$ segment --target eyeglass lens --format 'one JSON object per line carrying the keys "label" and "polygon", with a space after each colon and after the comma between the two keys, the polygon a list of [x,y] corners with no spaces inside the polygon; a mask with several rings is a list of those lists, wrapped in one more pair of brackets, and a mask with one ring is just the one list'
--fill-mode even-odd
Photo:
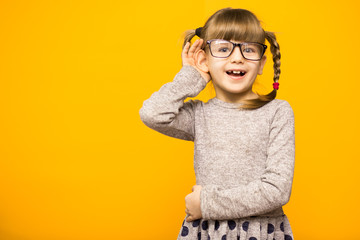
{"label": "eyeglass lens", "polygon": [[[232,52],[234,45],[230,42],[222,40],[216,40],[211,42],[210,46],[212,54],[216,57],[228,57]],[[244,58],[251,60],[257,60],[261,59],[263,52],[263,46],[259,44],[255,43],[243,43],[240,48]]]}

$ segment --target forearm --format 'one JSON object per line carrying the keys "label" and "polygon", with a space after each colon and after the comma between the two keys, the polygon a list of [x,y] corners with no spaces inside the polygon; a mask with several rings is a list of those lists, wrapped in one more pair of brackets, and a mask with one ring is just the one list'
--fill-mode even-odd
{"label": "forearm", "polygon": [[153,93],[149,99],[145,100],[142,107],[139,112],[141,120],[149,127],[164,134],[174,137],[188,140],[192,140],[193,110],[194,110],[191,101],[185,106],[184,100],[189,97],[195,97],[204,89],[207,83],[196,69],[188,65],[183,67],[175,77],[173,81],[165,84],[158,91]]}
{"label": "forearm", "polygon": [[286,204],[289,200],[291,193],[292,179],[283,178],[282,180],[277,176],[272,176],[273,174],[262,177],[262,179],[253,181],[246,185],[242,185],[229,189],[223,189],[217,186],[209,185],[202,188],[200,199],[201,199],[201,208],[203,219],[212,219],[217,220],[241,218],[251,216],[264,214],[280,207]]}

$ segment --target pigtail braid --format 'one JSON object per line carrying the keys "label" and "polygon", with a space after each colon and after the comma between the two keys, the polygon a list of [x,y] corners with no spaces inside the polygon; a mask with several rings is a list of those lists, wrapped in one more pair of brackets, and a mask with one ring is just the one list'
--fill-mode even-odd
{"label": "pigtail braid", "polygon": [[266,38],[271,45],[270,49],[273,56],[273,60],[274,64],[273,66],[274,70],[274,82],[278,82],[280,74],[280,66],[281,62],[280,61],[281,56],[280,51],[279,44],[277,43],[275,34],[272,32],[265,31],[265,34]]}

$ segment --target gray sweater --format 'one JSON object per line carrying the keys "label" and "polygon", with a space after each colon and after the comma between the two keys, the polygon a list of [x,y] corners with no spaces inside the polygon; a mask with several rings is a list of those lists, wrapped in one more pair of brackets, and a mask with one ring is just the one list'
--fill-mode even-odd
{"label": "gray sweater", "polygon": [[149,99],[145,100],[140,111],[140,118],[147,126],[163,134],[173,137],[194,142],[194,168],[196,176],[196,184],[203,186],[200,194],[202,219],[220,220],[241,218],[252,216],[279,216],[284,213],[282,208],[289,200],[291,193],[295,160],[295,149],[294,116],[292,108],[287,101],[276,99],[258,109],[252,110],[238,109],[239,104],[225,102],[215,97],[205,103],[199,100],[191,100],[184,102],[187,97],[195,97],[205,88],[206,82],[195,68],[188,66],[183,66],[172,82],[164,84],[159,91],[153,93]]}

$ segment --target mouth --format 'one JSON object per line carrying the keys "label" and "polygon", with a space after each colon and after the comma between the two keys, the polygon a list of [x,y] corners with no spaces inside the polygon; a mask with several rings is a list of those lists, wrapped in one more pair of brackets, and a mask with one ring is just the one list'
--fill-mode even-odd
{"label": "mouth", "polygon": [[242,70],[229,70],[225,72],[230,76],[235,77],[243,77],[246,73],[246,71]]}

